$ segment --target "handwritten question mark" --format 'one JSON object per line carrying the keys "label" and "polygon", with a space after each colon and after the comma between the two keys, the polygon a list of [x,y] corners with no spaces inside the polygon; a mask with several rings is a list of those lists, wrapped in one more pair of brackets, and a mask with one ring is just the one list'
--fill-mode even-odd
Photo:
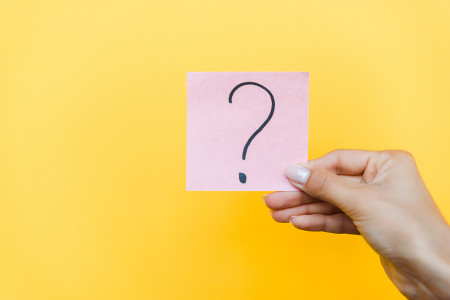
{"label": "handwritten question mark", "polygon": [[[230,93],[229,98],[229,103],[232,103],[232,98],[237,89],[238,89],[243,86],[248,85],[254,85],[261,88],[267,92],[270,96],[271,100],[271,110],[268,116],[264,122],[262,124],[250,137],[243,148],[242,159],[245,161],[248,148],[252,141],[263,129],[269,122],[271,119],[274,113],[275,107],[275,102],[273,94],[265,87],[262,85],[258,83],[254,82],[243,82],[234,87]],[[246,183],[247,178],[245,173],[240,172],[239,175],[239,181],[244,184]]]}

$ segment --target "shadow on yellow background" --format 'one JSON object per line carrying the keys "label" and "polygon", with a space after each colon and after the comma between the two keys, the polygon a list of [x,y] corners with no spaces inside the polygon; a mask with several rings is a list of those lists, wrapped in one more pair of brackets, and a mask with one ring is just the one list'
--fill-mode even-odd
{"label": "shadow on yellow background", "polygon": [[187,71],[310,71],[310,159],[337,148],[406,149],[414,154],[425,181],[446,217],[450,217],[450,193],[448,187],[450,164],[450,80],[450,1],[287,1],[92,1],[1,1],[0,11],[0,299],[403,299],[384,274],[375,253],[366,245],[361,237],[301,232],[288,225],[273,223],[258,192],[185,192],[186,76]]}

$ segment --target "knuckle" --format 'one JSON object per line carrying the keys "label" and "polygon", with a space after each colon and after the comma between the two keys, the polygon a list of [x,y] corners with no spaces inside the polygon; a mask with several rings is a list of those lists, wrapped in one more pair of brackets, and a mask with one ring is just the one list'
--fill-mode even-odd
{"label": "knuckle", "polygon": [[345,149],[336,149],[330,152],[329,153],[329,154],[338,155],[343,154],[341,153],[348,150]]}
{"label": "knuckle", "polygon": [[396,155],[396,151],[394,150],[383,150],[385,151],[381,151],[380,154],[379,158],[381,158],[381,160],[389,160],[394,159]]}
{"label": "knuckle", "polygon": [[414,162],[414,157],[409,151],[401,150],[399,154],[402,159],[403,160],[411,162]]}
{"label": "knuckle", "polygon": [[330,230],[329,222],[328,221],[327,216],[322,216],[322,231],[327,232],[331,231]]}
{"label": "knuckle", "polygon": [[343,214],[342,214],[339,216],[340,220],[340,224],[339,229],[337,233],[341,234],[347,232],[351,231],[347,229],[348,225],[346,224],[348,224],[345,219],[345,215]]}
{"label": "knuckle", "polygon": [[413,156],[409,151],[403,150],[387,150],[382,152],[385,156],[396,161],[414,161],[414,157]]}
{"label": "knuckle", "polygon": [[328,185],[328,176],[325,174],[321,172],[316,172],[315,176],[313,176],[314,180],[311,180],[309,188],[314,197],[320,197],[326,194]]}
{"label": "knuckle", "polygon": [[311,204],[307,205],[302,206],[304,210],[304,214],[307,215],[309,215],[311,212]]}

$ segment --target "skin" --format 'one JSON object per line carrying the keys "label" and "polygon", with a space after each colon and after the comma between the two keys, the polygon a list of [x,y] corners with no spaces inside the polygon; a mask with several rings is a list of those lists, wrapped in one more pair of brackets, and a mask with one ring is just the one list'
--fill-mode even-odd
{"label": "skin", "polygon": [[379,254],[381,263],[387,275],[400,291],[409,299],[450,299],[450,228],[434,202],[420,175],[412,155],[404,151],[386,151],[336,150],[306,164],[299,164],[311,172],[305,184],[300,183],[293,178],[288,178],[299,191],[289,192],[276,192],[264,196],[264,202],[270,208],[273,219],[278,222],[289,222],[298,229],[309,231],[321,231],[333,233],[360,234],[373,249]]}

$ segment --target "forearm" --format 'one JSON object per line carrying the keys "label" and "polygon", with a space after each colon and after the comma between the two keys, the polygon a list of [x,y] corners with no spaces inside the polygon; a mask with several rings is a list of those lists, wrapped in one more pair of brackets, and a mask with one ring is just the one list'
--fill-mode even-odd
{"label": "forearm", "polygon": [[392,261],[394,265],[384,265],[384,267],[390,269],[390,278],[403,294],[410,299],[450,299],[450,227],[446,224],[440,224],[435,226],[433,232],[426,237],[417,237],[415,245],[411,245],[410,254],[405,260],[401,259],[400,262]]}
{"label": "forearm", "polygon": [[419,247],[423,252],[418,254],[415,265],[410,267],[417,275],[417,277],[425,289],[429,291],[433,298],[438,299],[450,299],[450,229],[446,223],[445,226],[436,228],[435,235],[435,242],[428,245],[421,245],[424,247]]}

